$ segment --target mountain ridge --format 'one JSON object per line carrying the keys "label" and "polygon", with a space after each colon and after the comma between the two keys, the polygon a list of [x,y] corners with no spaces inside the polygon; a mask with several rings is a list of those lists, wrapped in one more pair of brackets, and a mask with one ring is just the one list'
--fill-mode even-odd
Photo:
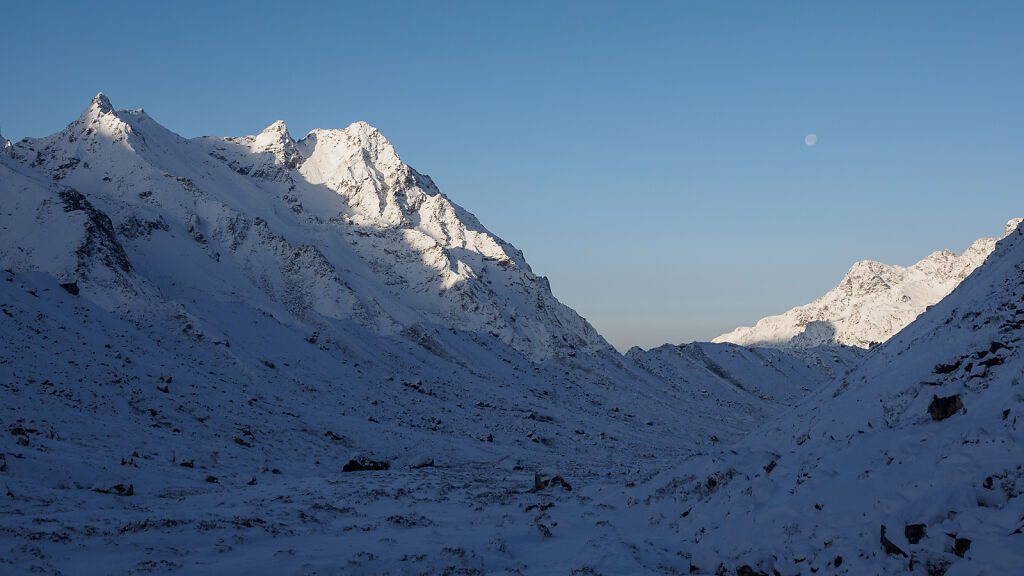
{"label": "mountain ridge", "polygon": [[[762,318],[753,326],[743,326],[714,338],[711,342],[798,349],[830,344],[868,348],[889,339],[912,321],[929,306],[934,305],[952,291],[959,283],[984,262],[995,246],[997,238],[983,238],[974,241],[960,256],[947,249],[933,252],[911,266],[905,267],[867,260],[854,263],[837,286],[811,303],[793,308],[779,315]],[[1019,218],[1007,222],[1003,238],[1009,235],[1020,222]]]}
{"label": "mountain ridge", "polygon": [[[378,310],[371,301],[349,306],[380,329],[407,324],[425,311],[470,328],[493,332],[518,349],[542,359],[564,346],[609,347],[590,325],[551,295],[545,280],[538,281],[518,250],[486,230],[476,218],[444,197],[431,180],[402,163],[390,143],[376,129],[358,122],[343,130],[315,130],[298,142],[291,139],[283,122],[276,122],[257,136],[221,139],[208,137],[186,140],[162,127],[142,111],[115,110],[103,94],[97,95],[76,121],[59,133],[42,139],[26,139],[14,145],[14,155],[64,184],[98,193],[115,220],[171,221],[168,205],[177,204],[177,218],[201,246],[227,245],[227,250],[205,250],[219,257],[237,249],[255,231],[265,240],[293,250],[301,246],[326,269],[335,267],[334,291],[347,291],[339,277],[355,274],[368,280],[383,273],[385,285],[415,285],[418,295],[402,310]],[[341,231],[353,256],[371,271],[346,270],[325,259],[312,238],[290,238],[287,229],[308,231],[311,225],[321,229],[320,238],[330,230]],[[278,211],[277,221],[251,215],[255,190],[263,186],[286,202],[290,214]],[[213,162],[221,162],[244,179],[230,178],[234,194],[221,200],[208,195],[203,186],[221,187],[226,173],[213,171]],[[409,291],[390,291],[387,300],[408,300]],[[534,308],[552,322],[531,322]],[[393,267],[393,256],[400,255],[408,264]],[[489,287],[500,279],[501,295]],[[437,297],[428,297],[429,285],[436,286]],[[481,314],[466,313],[469,301]],[[191,203],[181,200],[181,191],[194,198]],[[145,196],[139,203],[132,194]],[[104,190],[117,188],[115,196]]]}

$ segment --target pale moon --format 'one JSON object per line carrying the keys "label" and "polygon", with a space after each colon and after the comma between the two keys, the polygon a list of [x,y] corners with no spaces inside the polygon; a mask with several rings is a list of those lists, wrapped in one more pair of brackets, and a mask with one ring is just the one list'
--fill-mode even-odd
{"label": "pale moon", "polygon": [[812,147],[817,143],[818,137],[814,134],[808,134],[805,138],[805,142],[807,146]]}

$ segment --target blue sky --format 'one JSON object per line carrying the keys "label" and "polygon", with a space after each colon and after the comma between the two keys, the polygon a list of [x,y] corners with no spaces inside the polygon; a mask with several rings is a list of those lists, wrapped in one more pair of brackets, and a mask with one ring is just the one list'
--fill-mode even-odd
{"label": "blue sky", "polygon": [[[1024,3],[1016,2],[381,2],[244,2],[4,3],[0,32],[0,129],[7,138],[48,135],[69,123],[101,89],[118,108],[143,108],[164,125],[185,136],[251,134],[282,118],[297,139],[314,127],[343,127],[359,119],[375,125],[393,142],[405,162],[432,176],[445,193],[523,251],[536,272],[549,277],[556,296],[579,311],[619,348],[704,339],[815,298],[837,283],[852,262],[868,258],[905,266],[942,247],[962,251],[975,237],[999,235],[1007,218],[1024,215]],[[813,148],[803,142],[809,132],[820,138]]]}

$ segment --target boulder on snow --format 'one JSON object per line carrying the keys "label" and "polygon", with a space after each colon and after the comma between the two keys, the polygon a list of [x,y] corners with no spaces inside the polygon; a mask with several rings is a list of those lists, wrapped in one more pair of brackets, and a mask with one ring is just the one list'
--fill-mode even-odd
{"label": "boulder on snow", "polygon": [[946,397],[939,397],[933,394],[933,399],[928,408],[927,411],[934,421],[941,421],[953,415],[963,408],[964,406],[958,394]]}
{"label": "boulder on snow", "polygon": [[905,526],[905,537],[910,544],[916,544],[926,536],[926,524],[909,524]]}
{"label": "boulder on snow", "polygon": [[882,524],[880,531],[880,542],[883,548],[888,555],[900,555],[904,557],[908,555],[900,548],[886,537],[886,527]]}
{"label": "boulder on snow", "polygon": [[959,557],[963,558],[968,550],[970,549],[972,541],[966,538],[955,538],[953,548],[953,552]]}
{"label": "boulder on snow", "polygon": [[390,464],[385,461],[375,461],[361,456],[351,460],[342,467],[342,472],[371,471],[389,470]]}

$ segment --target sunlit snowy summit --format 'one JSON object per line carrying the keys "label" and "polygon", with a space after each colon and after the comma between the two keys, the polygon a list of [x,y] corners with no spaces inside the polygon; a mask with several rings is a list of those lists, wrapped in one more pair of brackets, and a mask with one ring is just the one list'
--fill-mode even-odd
{"label": "sunlit snowy summit", "polygon": [[[958,255],[949,250],[934,252],[912,266],[904,267],[866,260],[855,263],[836,287],[812,303],[792,309],[780,315],[763,318],[752,327],[740,327],[711,341],[718,343],[729,342],[742,345],[790,348],[805,348],[825,344],[834,344],[864,348],[886,341],[914,320],[928,307],[940,301],[986,260],[996,245],[997,238],[983,238],[977,240],[962,253]],[[1007,223],[1004,237],[1014,231],[1022,219],[1017,218]]]}

